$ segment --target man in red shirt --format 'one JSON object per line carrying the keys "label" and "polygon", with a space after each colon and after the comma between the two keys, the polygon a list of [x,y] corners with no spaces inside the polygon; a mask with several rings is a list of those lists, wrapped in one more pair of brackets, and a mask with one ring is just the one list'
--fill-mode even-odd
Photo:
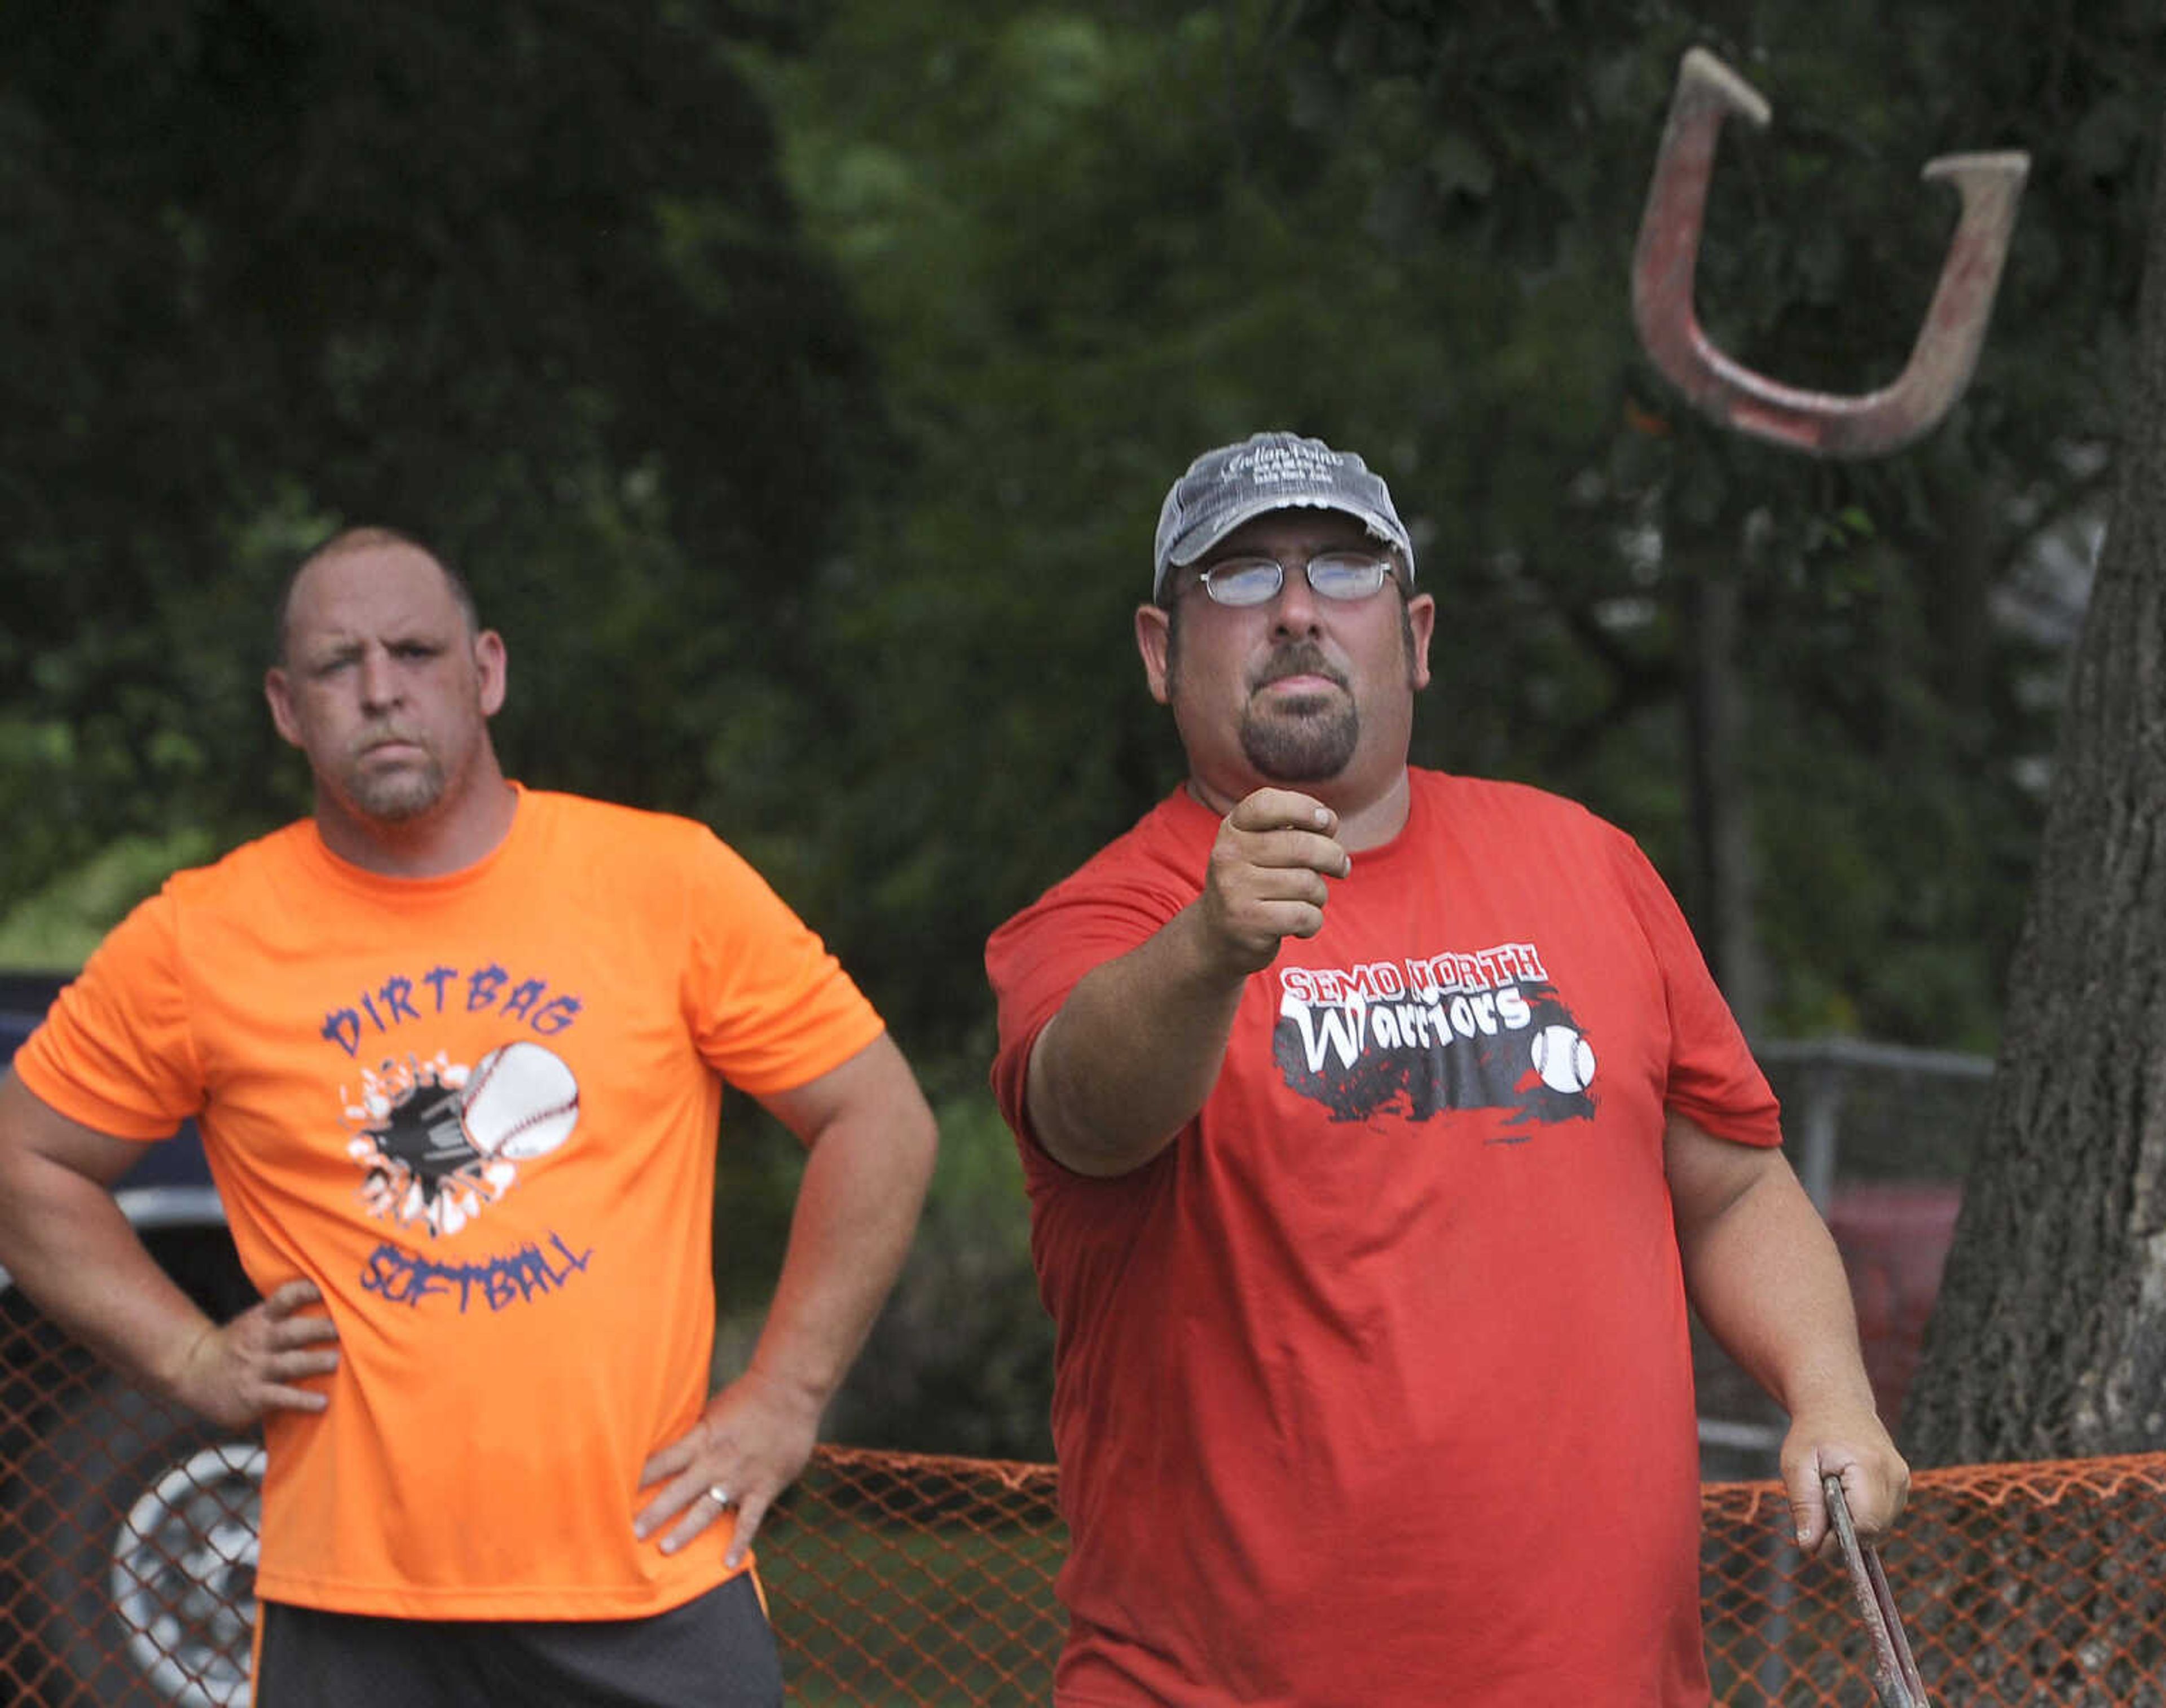
{"label": "man in red shirt", "polygon": [[1555,796],[1408,766],[1413,695],[1426,684],[1436,611],[1387,489],[1358,457],[1274,432],[1201,456],[1167,494],[1136,635],[1151,693],[1172,711],[1191,772],[1183,789],[993,935],[986,959],[1001,1008],[995,1090],[1021,1140],[1042,1293],[1057,1325],[1054,1433],[1074,1550],[1059,1584],[1071,1623],[1055,1686],[1061,1705],[1704,1705],[1709,1694],[1698,1629],[1697,1462],[1686,1301],[1792,1416],[1782,1459],[1801,1548],[1827,1536],[1820,1477],[1838,1473],[1862,1533],[1880,1534],[1902,1508],[1908,1473],[1874,1411],[1839,1255],[1780,1152],[1777,1106],[1667,891],[1629,837]]}

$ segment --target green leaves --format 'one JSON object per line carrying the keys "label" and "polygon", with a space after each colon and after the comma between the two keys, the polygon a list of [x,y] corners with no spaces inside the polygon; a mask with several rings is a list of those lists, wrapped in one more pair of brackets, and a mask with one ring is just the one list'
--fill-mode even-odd
{"label": "green leaves", "polygon": [[[272,596],[297,555],[342,522],[385,521],[421,532],[461,565],[513,642],[514,704],[503,728],[514,771],[696,812],[717,806],[707,754],[732,715],[726,672],[773,695],[800,669],[795,598],[843,514],[847,467],[876,442],[879,415],[852,320],[796,234],[763,114],[729,64],[706,8],[519,0],[459,8],[110,0],[83,5],[32,3],[11,13],[11,54],[0,71],[0,188],[13,218],[0,281],[0,500],[9,600],[0,705],[71,729],[100,780],[61,832],[1,831],[12,900],[127,831],[187,821],[230,840],[285,815],[304,797],[267,732],[258,686]],[[732,760],[728,783],[769,799],[779,789]]]}
{"label": "green leaves", "polygon": [[[1036,9],[844,4],[806,57],[767,71],[808,224],[835,255],[877,341],[909,471],[864,512],[869,579],[832,649],[864,768],[827,822],[885,877],[841,906],[875,957],[910,909],[927,928],[893,964],[911,1013],[956,1037],[969,1016],[964,944],[1141,812],[1179,771],[1170,730],[1143,695],[1126,635],[1159,495],[1196,450],[1265,425],[1292,425],[1364,449],[1392,478],[1445,609],[1417,757],[1545,781],[1625,819],[1694,888],[1682,705],[1696,663],[1682,648],[1692,560],[1730,562],[1744,580],[1752,810],[1771,856],[1804,822],[1837,869],[1853,847],[1878,875],[1851,912],[1780,883],[1762,886],[1767,930],[1798,973],[1777,1025],[1822,1024],[1836,986],[1856,1024],[1934,1042],[1988,1029],[2037,802],[1986,754],[2038,747],[2038,719],[2005,685],[2027,666],[1989,612],[2050,494],[2009,508],[1999,468],[2053,468],[2052,438],[2095,410],[2084,375],[2130,299],[2038,297],[2019,255],[1977,387],[1935,442],[1887,467],[1835,468],[1720,435],[1694,419],[1647,369],[1629,324],[1625,269],[1678,54],[1710,38],[1770,95],[1776,124],[1725,143],[1704,256],[1702,311],[1735,352],[1792,383],[1865,389],[1899,368],[1945,244],[1951,212],[1915,174],[1935,152],[2028,143],[2051,175],[2060,139],[2011,118],[2056,74],[2065,98],[2132,45],[1984,37],[1929,8],[1889,44],[1885,16],[1864,5],[1764,10],[1734,40],[1663,4],[1596,8],[1348,3]],[[2106,230],[2026,204],[2018,243],[2126,272]],[[1883,978],[1873,946],[1908,918],[1947,976]],[[1891,843],[1877,828],[1899,802],[1872,785],[1888,778],[1933,819]],[[1828,806],[1815,785],[1831,745],[1859,777],[1858,797]],[[1923,988],[1977,991],[1958,1013],[1920,1002]],[[1992,854],[1952,868],[1936,851],[1954,837]],[[922,949],[955,937],[951,976]]]}
{"label": "green leaves", "polygon": [[[1990,1002],[2037,804],[1996,756],[2045,749],[2034,657],[1992,614],[2092,493],[2124,353],[2159,29],[2138,8],[2028,8],[1983,33],[1947,7],[1786,6],[1752,13],[1369,0],[1161,6],[834,0],[816,10],[505,1],[461,9],[33,0],[0,81],[0,505],[10,603],[0,643],[0,709],[72,745],[20,775],[68,812],[3,831],[11,896],[29,893],[119,837],[199,821],[225,841],[301,806],[303,780],[262,727],[256,637],[284,565],[339,521],[387,519],[434,534],[470,574],[513,649],[503,746],[524,777],[698,812],[758,852],[927,1051],[968,1053],[983,1039],[978,948],[991,925],[1144,811],[1181,769],[1128,638],[1160,494],[1197,449],[1273,424],[1361,447],[1392,479],[1445,611],[1417,757],[1546,782],[1624,819],[1693,888],[1686,615],[1699,563],[1739,577],[1759,846],[1870,856],[1883,879],[1838,944],[1833,902],[1763,884],[1762,928],[1795,967],[1799,1025],[1840,985],[1860,1024],[1931,1040],[1939,1022],[1882,979],[1869,945],[1893,912],[1960,924],[1938,948]],[[1952,216],[1918,168],[1954,148],[2028,146],[2035,162],[2002,304],[1973,391],[1932,440],[1889,464],[1836,468],[1715,432],[1668,393],[1634,343],[1624,274],[1678,54],[1709,42],[1770,97],[1775,124],[1725,138],[1709,207],[1700,310],[1733,353],[1793,383],[1860,389],[1900,365]],[[1933,813],[1904,839],[1875,836],[1874,777]],[[1873,807],[1835,814],[1810,780],[1852,763]],[[1936,846],[1955,838],[1994,852],[1950,877]]]}

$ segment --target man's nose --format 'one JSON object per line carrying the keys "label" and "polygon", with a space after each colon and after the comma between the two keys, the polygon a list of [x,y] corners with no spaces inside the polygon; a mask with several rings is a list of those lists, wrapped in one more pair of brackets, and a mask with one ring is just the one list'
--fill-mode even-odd
{"label": "man's nose", "polygon": [[1298,635],[1316,632],[1320,624],[1320,599],[1309,583],[1305,559],[1296,562],[1282,564],[1282,583],[1274,606],[1274,629]]}
{"label": "man's nose", "polygon": [[364,651],[360,665],[360,686],[364,704],[373,708],[390,705],[399,698],[399,691],[394,664],[387,649],[371,648]]}

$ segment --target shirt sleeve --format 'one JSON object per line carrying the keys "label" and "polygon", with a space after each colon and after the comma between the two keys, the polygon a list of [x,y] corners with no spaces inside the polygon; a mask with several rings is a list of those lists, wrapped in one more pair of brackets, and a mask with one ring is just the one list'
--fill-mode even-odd
{"label": "shirt sleeve", "polygon": [[1672,1040],[1665,1103],[1717,1137],[1769,1148],[1782,1143],[1778,1104],[1670,891],[1636,844],[1620,833],[1624,884],[1630,904],[1661,969]]}
{"label": "shirt sleeve", "polygon": [[700,1055],[726,1080],[754,1096],[792,1090],[838,1066],[882,1034],[883,1020],[819,937],[789,907],[752,866],[712,833],[702,831],[695,851],[687,925],[689,944],[685,998],[689,1018]]}
{"label": "shirt sleeve", "polygon": [[997,928],[987,943],[985,962],[997,1009],[997,1044],[991,1077],[996,1100],[1013,1132],[1031,1138],[1024,1099],[1028,1059],[1036,1038],[1081,979],[1098,966],[1138,948],[1192,899],[1141,879],[1095,875],[1086,867]]}
{"label": "shirt sleeve", "polygon": [[186,986],[180,976],[177,907],[168,891],[140,903],[99,945],[77,978],[62,990],[41,1023],[16,1054],[13,1066],[24,1087],[62,1116],[111,1136],[143,1141],[164,1139],[203,1107],[207,1090],[190,1024]]}

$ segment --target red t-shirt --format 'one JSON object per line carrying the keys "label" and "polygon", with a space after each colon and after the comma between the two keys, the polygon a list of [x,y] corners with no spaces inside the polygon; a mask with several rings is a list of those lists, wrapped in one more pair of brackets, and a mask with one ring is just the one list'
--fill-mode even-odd
{"label": "red t-shirt", "polygon": [[1022,1097],[1030,1045],[1081,976],[1140,944],[1196,897],[1218,818],[1181,791],[992,936],[986,960],[1001,1010],[994,1087],[1024,1155],[1041,1293],[1057,1328],[1054,1429],[1073,1550],[1059,1584],[1072,1621],[1055,1693],[1062,1705],[1493,1705],[1493,1708],[1705,1703],[1698,1583],[1698,1468],[1687,1311],[1662,1159],[1666,1106],[1740,1143],[1779,1143],[1777,1107],[1667,891],[1630,839],[1572,803],[1524,787],[1413,771],[1408,823],[1332,887],[1323,930],[1249,978],[1221,1076],[1199,1116],[1149,1165],[1111,1181],[1072,1174],[1030,1142]]}
{"label": "red t-shirt", "polygon": [[509,837],[473,868],[433,879],[381,878],[335,859],[305,820],[172,880],[114,931],[14,1060],[26,1087],[77,1122],[126,1139],[158,1139],[194,1114],[243,1265],[262,1293],[298,1277],[315,1282],[341,1335],[325,1411],[269,1415],[258,1590],[267,1599],[342,1611],[425,1618],[598,1619],[653,1614],[723,1581],[726,1521],[672,1557],[631,1534],[642,1464],[696,1419],[708,1392],[715,1320],[711,1248],[718,1118],[724,1079],[753,1094],[795,1088],[839,1065],[880,1034],[880,1019],[821,943],[748,865],[700,824],[558,795],[522,791]]}

